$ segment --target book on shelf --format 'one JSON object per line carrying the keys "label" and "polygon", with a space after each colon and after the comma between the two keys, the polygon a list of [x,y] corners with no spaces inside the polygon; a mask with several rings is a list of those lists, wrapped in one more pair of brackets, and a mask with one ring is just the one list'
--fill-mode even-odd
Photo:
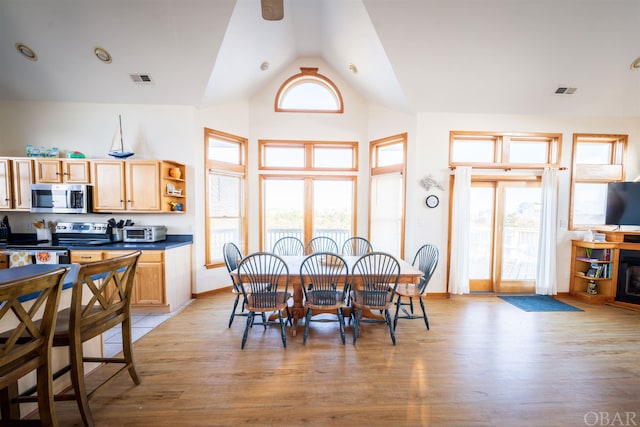
{"label": "book on shelf", "polygon": [[610,269],[609,264],[604,264],[592,263],[588,271],[584,274],[588,277],[593,278],[610,278]]}

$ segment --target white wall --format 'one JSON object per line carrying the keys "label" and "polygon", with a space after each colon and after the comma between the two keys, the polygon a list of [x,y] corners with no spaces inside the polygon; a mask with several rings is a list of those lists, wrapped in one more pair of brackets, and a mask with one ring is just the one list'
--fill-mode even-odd
{"label": "white wall", "polygon": [[[562,165],[570,167],[572,133],[621,133],[629,135],[630,146],[627,173],[629,180],[640,174],[640,120],[636,118],[615,118],[440,114],[424,113],[412,115],[390,110],[368,103],[351,90],[327,65],[316,60],[300,60],[290,66],[250,100],[200,110],[183,106],[0,102],[0,156],[24,157],[26,144],[82,151],[90,158],[106,158],[117,123],[118,114],[122,114],[125,143],[136,153],[134,158],[175,160],[187,164],[188,194],[187,212],[183,215],[123,214],[87,216],[89,221],[129,218],[140,224],[166,224],[171,234],[194,234],[193,268],[194,274],[193,292],[198,294],[230,285],[226,269],[205,270],[204,265],[204,191],[203,127],[207,127],[249,138],[249,186],[249,248],[256,251],[259,246],[258,204],[257,139],[349,140],[359,142],[358,207],[357,220],[358,234],[367,234],[368,142],[372,140],[404,132],[408,133],[408,156],[405,258],[410,258],[418,247],[425,242],[435,243],[442,251],[441,261],[430,287],[432,292],[445,292],[447,235],[448,229],[448,191],[431,190],[441,198],[437,209],[428,209],[423,205],[427,191],[419,185],[420,179],[429,174],[448,186],[448,147],[450,130],[559,132],[563,134]],[[345,115],[320,114],[275,113],[272,105],[280,82],[299,71],[299,66],[319,66],[319,72],[329,77],[341,89],[345,104]],[[561,173],[558,255],[558,291],[568,292],[570,239],[581,234],[567,231],[570,170]],[[27,225],[44,216],[10,212],[9,218],[15,232],[32,232]],[[77,216],[56,215],[45,220],[78,220]]]}
{"label": "white wall", "polygon": [[205,268],[205,204],[204,193],[205,189],[204,148],[204,128],[214,129],[245,138],[249,133],[248,113],[249,107],[247,102],[238,102],[200,110],[197,114],[197,120],[196,139],[200,147],[196,159],[194,179],[195,183],[195,218],[194,253],[193,251],[195,279],[193,286],[194,293],[200,293],[232,285],[226,268],[209,269]]}
{"label": "white wall", "polygon": [[[110,149],[113,137],[118,125],[118,114],[122,115],[124,145],[136,154],[130,159],[166,159],[185,163],[188,182],[187,194],[195,194],[194,166],[198,153],[196,149],[194,108],[182,106],[128,105],[71,103],[16,102],[1,102],[0,107],[0,156],[25,157],[27,144],[46,148],[57,147],[62,151],[82,151],[87,158],[111,158],[107,154]],[[193,219],[195,198],[189,196],[186,215],[131,214],[123,213],[87,215],[89,221],[101,221],[113,217],[117,219],[130,217],[139,224],[166,224],[172,234],[194,234]],[[14,232],[34,232],[25,225],[30,224],[30,214],[9,214],[17,220],[11,224]],[[78,221],[78,216],[55,215],[44,218],[59,221],[71,220]],[[44,215],[33,215],[40,220]]]}
{"label": "white wall", "polygon": [[[560,172],[560,192],[558,214],[557,278],[558,282],[558,292],[569,292],[569,279],[571,239],[582,237],[582,233],[567,231],[569,204],[571,153],[573,133],[629,134],[630,147],[628,161],[627,178],[632,178],[638,175],[639,168],[638,147],[640,143],[640,120],[633,118],[559,117],[541,116],[435,114],[423,113],[417,116],[415,155],[416,163],[414,171],[408,173],[409,177],[418,175],[419,178],[429,173],[448,185],[450,172],[448,168],[449,132],[453,130],[516,132],[544,132],[563,133],[562,154],[562,165],[569,169]],[[415,183],[407,186],[408,212],[422,212],[417,215],[408,216],[407,227],[411,232],[407,237],[407,247],[415,246],[421,242],[432,242],[439,246],[442,256],[434,278],[429,285],[431,292],[446,292],[446,254],[448,242],[449,191],[432,190],[440,199],[440,205],[435,209],[427,209],[422,202],[427,192]]]}
{"label": "white wall", "polygon": [[[285,69],[251,99],[250,106],[249,164],[257,166],[250,169],[249,186],[255,190],[250,193],[249,206],[250,212],[249,237],[249,250],[259,250],[259,228],[258,215],[259,209],[258,190],[259,182],[257,170],[258,160],[257,148],[259,139],[335,141],[355,141],[359,143],[359,162],[360,172],[357,179],[358,193],[356,230],[359,235],[366,235],[367,231],[366,215],[368,151],[367,126],[368,114],[367,115],[368,104],[342,80],[336,72],[324,62],[316,59],[301,59],[293,63]],[[275,113],[274,108],[275,97],[280,86],[288,78],[300,72],[300,67],[318,67],[318,73],[327,77],[340,89],[343,98],[344,114]]]}

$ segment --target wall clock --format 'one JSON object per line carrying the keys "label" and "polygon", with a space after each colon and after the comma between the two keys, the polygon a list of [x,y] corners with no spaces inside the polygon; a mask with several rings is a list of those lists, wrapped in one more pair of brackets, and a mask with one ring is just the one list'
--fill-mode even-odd
{"label": "wall clock", "polygon": [[434,208],[438,206],[439,202],[439,200],[437,196],[435,195],[428,195],[425,201],[427,207],[432,208]]}

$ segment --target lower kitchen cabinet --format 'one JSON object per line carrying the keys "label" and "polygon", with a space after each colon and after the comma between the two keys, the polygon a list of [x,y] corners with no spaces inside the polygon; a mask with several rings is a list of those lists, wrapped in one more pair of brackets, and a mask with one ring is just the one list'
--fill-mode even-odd
{"label": "lower kitchen cabinet", "polygon": [[[140,313],[166,313],[174,310],[187,302],[191,297],[191,244],[163,250],[143,250],[138,262],[132,298],[132,311]],[[132,252],[128,250],[106,250],[102,251],[90,250],[71,250],[71,262],[89,262],[101,259],[109,259]]]}

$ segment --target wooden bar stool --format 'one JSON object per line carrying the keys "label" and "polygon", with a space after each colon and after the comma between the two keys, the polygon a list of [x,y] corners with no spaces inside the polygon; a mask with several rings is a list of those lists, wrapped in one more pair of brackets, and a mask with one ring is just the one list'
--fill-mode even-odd
{"label": "wooden bar stool", "polygon": [[[84,425],[93,426],[94,422],[88,403],[89,398],[98,390],[113,380],[118,374],[127,369],[135,385],[140,384],[141,380],[134,363],[132,352],[132,340],[130,306],[136,268],[141,251],[137,251],[120,257],[81,264],[78,270],[78,276],[73,288],[70,307],[58,312],[52,343],[53,347],[64,346],[69,347],[69,364],[53,374],[56,378],[65,373],[70,372],[72,387],[71,392],[55,394],[54,401],[76,400]],[[86,357],[83,352],[83,343],[102,334],[116,325],[121,325],[123,349],[123,357]],[[84,381],[84,362],[95,363],[115,363],[123,365],[112,375],[88,393]],[[31,396],[22,396],[17,399],[21,402],[40,400],[39,392],[37,397]]]}
{"label": "wooden bar stool", "polygon": [[[16,399],[18,390],[17,380],[35,369],[37,373],[37,398],[40,423],[45,426],[57,426],[54,406],[51,365],[51,355],[53,332],[55,327],[59,301],[65,275],[69,271],[69,267],[60,267],[53,270],[0,284],[0,321],[17,322],[17,326],[13,330],[5,331],[0,339],[0,411],[3,425],[17,425],[20,421],[20,409]],[[34,296],[30,307],[21,301],[27,296]],[[37,320],[38,313],[42,313],[42,317]]]}
{"label": "wooden bar stool", "polygon": [[[110,382],[120,373],[126,369],[136,385],[140,384],[141,380],[134,363],[132,352],[132,339],[130,306],[137,264],[141,252],[137,251],[120,257],[81,264],[76,285],[73,289],[71,307],[59,312],[52,346],[69,346],[69,364],[58,373],[70,372],[73,389],[71,393],[55,395],[55,400],[76,400],[85,426],[93,426],[94,422],[87,400],[98,390]],[[123,357],[86,357],[83,353],[82,343],[102,334],[116,325],[121,325],[123,349]],[[123,365],[112,375],[88,393],[84,381],[84,362],[115,363]]]}

